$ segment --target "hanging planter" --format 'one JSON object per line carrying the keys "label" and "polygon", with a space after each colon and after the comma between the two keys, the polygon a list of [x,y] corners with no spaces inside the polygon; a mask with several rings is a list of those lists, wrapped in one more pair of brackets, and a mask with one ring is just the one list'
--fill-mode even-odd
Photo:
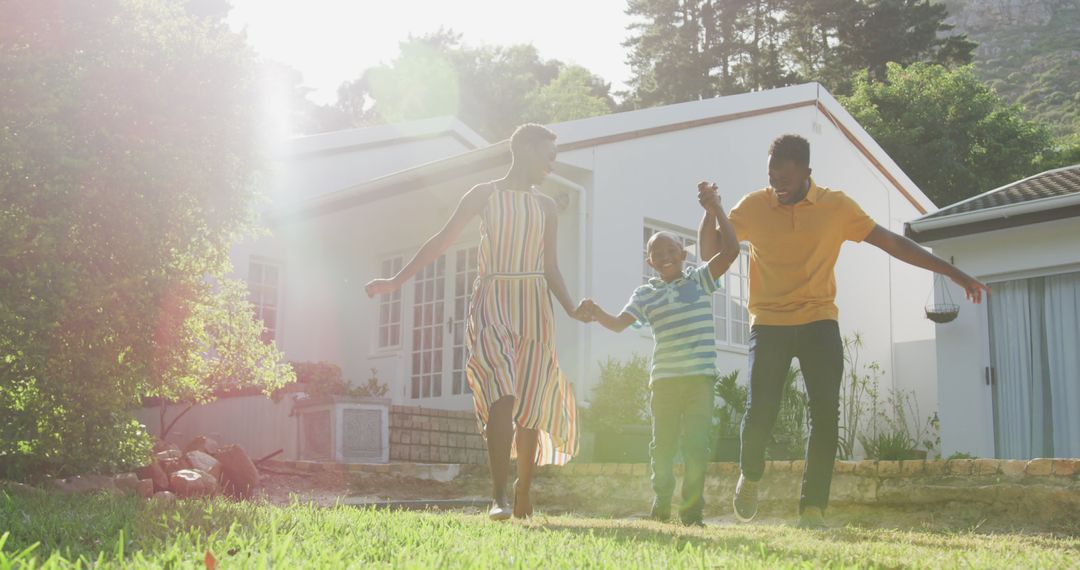
{"label": "hanging planter", "polygon": [[935,274],[934,281],[934,290],[931,295],[935,292],[941,292],[936,298],[941,302],[926,305],[925,310],[926,318],[936,323],[942,324],[955,320],[959,312],[959,306],[953,302],[951,295],[948,290],[947,284],[944,277],[940,274]]}

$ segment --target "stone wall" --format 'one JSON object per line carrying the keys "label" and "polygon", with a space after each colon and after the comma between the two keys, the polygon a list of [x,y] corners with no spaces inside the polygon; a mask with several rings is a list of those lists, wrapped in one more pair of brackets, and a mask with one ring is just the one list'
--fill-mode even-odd
{"label": "stone wall", "polygon": [[390,410],[390,462],[448,463],[459,464],[487,464],[486,445],[480,433],[475,413],[406,406],[392,406]]}

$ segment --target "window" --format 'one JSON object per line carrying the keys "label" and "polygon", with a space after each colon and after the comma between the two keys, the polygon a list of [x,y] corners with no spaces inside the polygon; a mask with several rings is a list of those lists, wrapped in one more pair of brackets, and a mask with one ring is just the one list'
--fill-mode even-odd
{"label": "window", "polygon": [[684,262],[684,269],[696,266],[699,262],[696,234],[692,231],[646,220],[644,227],[642,247],[643,255],[643,283],[647,283],[652,278],[659,274],[648,264],[648,243],[653,234],[664,231],[674,234],[687,252],[687,256]]}
{"label": "window", "polygon": [[264,259],[252,258],[249,263],[248,284],[256,318],[264,323],[263,340],[268,341],[276,340],[279,321],[278,295],[279,289],[279,265]]}
{"label": "window", "polygon": [[415,399],[437,397],[442,396],[443,361],[445,338],[444,326],[445,308],[445,292],[446,256],[442,255],[415,276],[413,289],[412,358],[410,398]]}
{"label": "window", "polygon": [[[401,343],[402,305],[402,293],[400,288],[392,293],[379,296],[379,312],[377,338],[377,348],[382,349],[398,348]],[[398,256],[383,260],[381,264],[380,275],[383,279],[392,277],[402,268],[403,258]]]}
{"label": "window", "polygon": [[750,328],[748,306],[749,288],[748,280],[749,254],[745,246],[724,276],[724,287],[714,294],[714,317],[718,343],[738,347],[748,346]]}

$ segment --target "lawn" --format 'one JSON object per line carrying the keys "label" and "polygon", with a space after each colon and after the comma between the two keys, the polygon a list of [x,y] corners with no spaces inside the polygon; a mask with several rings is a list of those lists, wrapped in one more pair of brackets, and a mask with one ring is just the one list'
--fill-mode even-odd
{"label": "lawn", "polygon": [[219,499],[168,504],[121,497],[0,496],[0,568],[206,568],[207,552],[213,555],[217,568],[368,568],[372,567],[561,568],[814,568],[831,567],[934,568],[1057,568],[1080,567],[1080,540],[1039,535],[882,530],[850,527],[825,531],[805,531],[782,525],[724,525],[700,529],[648,522],[564,516],[540,516],[529,522],[491,523],[478,514],[391,512],[342,507],[328,509],[298,504],[285,507],[256,503],[240,503]]}

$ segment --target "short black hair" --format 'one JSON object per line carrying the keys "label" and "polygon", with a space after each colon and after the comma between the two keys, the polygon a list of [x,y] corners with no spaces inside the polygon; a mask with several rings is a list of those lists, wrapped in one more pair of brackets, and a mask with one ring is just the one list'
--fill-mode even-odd
{"label": "short black hair", "polygon": [[809,167],[810,153],[809,142],[804,138],[798,135],[792,134],[785,134],[775,139],[770,146],[769,153],[773,161],[790,161],[799,166],[805,167]]}
{"label": "short black hair", "polygon": [[526,123],[517,127],[510,138],[510,144],[511,152],[516,154],[520,151],[527,145],[546,140],[555,140],[557,136],[556,134],[544,126],[536,123]]}

